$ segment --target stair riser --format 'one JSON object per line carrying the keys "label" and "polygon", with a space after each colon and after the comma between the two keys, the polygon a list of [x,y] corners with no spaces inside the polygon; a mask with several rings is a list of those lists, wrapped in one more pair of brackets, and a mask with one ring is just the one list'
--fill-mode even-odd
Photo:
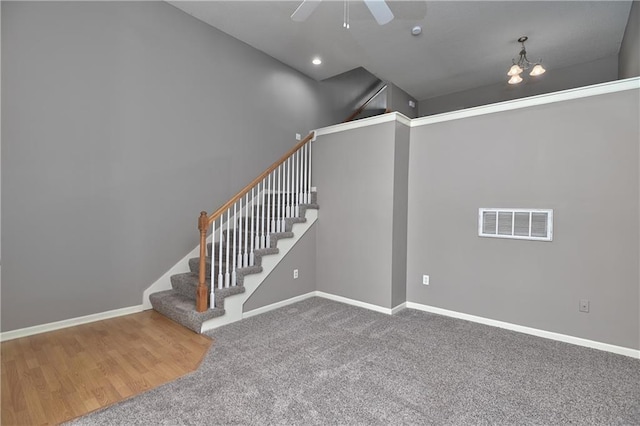
{"label": "stair riser", "polygon": [[[263,232],[267,232],[267,225],[277,225],[278,220],[281,224],[284,219],[285,226],[288,228],[293,224],[303,222],[306,220],[302,217],[294,216],[292,217],[279,218],[275,218],[270,217],[268,221],[266,217],[264,218],[257,218],[255,221],[255,225],[252,225],[253,219],[249,217],[248,224],[248,229],[249,233],[259,234]],[[239,230],[242,226],[242,232],[245,233],[247,229],[245,221],[241,218],[242,219],[238,219],[238,224],[235,228]]]}
{"label": "stair riser", "polygon": [[[279,232],[273,232],[269,234],[269,245],[264,248],[275,247],[275,240],[282,238],[287,238],[287,236],[282,236],[283,233],[291,233],[291,230],[286,230]],[[243,232],[242,238],[237,238],[235,244],[235,253],[239,254],[244,252],[245,242]],[[251,236],[246,242],[247,250],[250,251],[251,247],[252,238],[253,239],[254,249],[257,249],[255,238],[258,237],[262,240],[262,235],[255,234]],[[220,243],[216,242],[216,246],[214,249],[213,257],[217,259],[219,256],[218,247]],[[234,251],[234,247],[233,240],[229,240],[229,249],[230,256]],[[226,251],[225,244],[223,244],[223,252],[222,250],[223,259],[226,258]],[[210,250],[207,251],[210,253]]]}
{"label": "stair riser", "polygon": [[[178,293],[187,298],[195,302],[196,298],[196,292],[198,284],[196,280],[195,283],[181,282],[174,286],[172,286]],[[209,293],[209,286],[207,286],[207,293]]]}
{"label": "stair riser", "polygon": [[[305,221],[303,218],[293,217],[295,218],[285,218],[284,221],[280,220],[279,221],[271,220],[268,223],[270,224],[268,228],[265,225],[265,229],[259,228],[251,228],[250,224],[247,230],[243,221],[242,224],[242,230],[240,233],[240,225],[236,229],[236,242],[240,240],[244,241],[245,238],[263,237],[263,231],[266,235],[271,229],[270,233],[279,232],[292,232],[292,226],[297,223],[301,223]],[[231,242],[233,241],[234,230],[229,230]],[[223,238],[226,240],[228,233],[226,229],[223,232]],[[284,224],[284,230],[281,228]],[[277,230],[279,226],[281,230]]]}
{"label": "stair riser", "polygon": [[[198,285],[198,279],[197,275],[192,274],[191,276],[184,276],[180,279],[176,279],[172,280],[172,288],[180,294],[185,297],[194,301],[196,300],[196,292]],[[210,292],[210,281],[206,280],[205,284],[207,288],[207,294],[211,293]],[[218,292],[218,284],[216,276],[215,285],[216,292]],[[225,283],[225,278],[223,275],[223,288]]]}
{"label": "stair riser", "polygon": [[[290,215],[294,215],[296,207],[298,208],[300,218],[304,216],[300,212],[305,208],[310,205],[315,205],[315,198],[316,197],[312,196],[312,202],[308,204],[301,203],[296,206],[295,202],[291,202],[283,204],[276,204],[274,210],[274,205],[270,204],[267,210],[267,204],[264,205],[264,210],[262,205],[254,206],[252,210],[246,210],[253,212],[252,216],[263,216],[263,209],[265,217],[268,210],[269,216],[276,215],[281,215],[284,207],[285,210],[288,207],[290,211]],[[278,207],[281,209],[278,212]]]}
{"label": "stair riser", "polygon": [[[236,244],[240,241],[244,242],[245,238],[250,243],[252,238],[255,242],[255,237],[262,237],[262,233],[254,231],[253,234],[251,231],[247,232],[243,229],[240,233],[239,229],[235,232]],[[229,241],[230,244],[233,244],[234,233],[232,229],[230,232]],[[227,232],[226,229],[223,233],[223,238],[227,241]],[[289,231],[273,231],[273,227],[270,233],[279,232],[291,232]],[[285,227],[290,227],[291,225],[285,222]],[[274,225],[277,227],[277,224],[271,224]],[[266,237],[266,231],[265,234]]]}
{"label": "stair riser", "polygon": [[[246,233],[256,235],[262,235],[263,231],[266,234],[270,228],[272,231],[275,227],[276,230],[279,222],[271,219],[267,222],[265,219],[264,224],[264,229],[262,225],[262,221],[256,222],[256,224],[252,229],[251,221],[249,221],[249,225],[247,229],[245,226],[245,221],[240,222],[236,228],[238,233],[241,225],[243,235]],[[286,230],[291,230],[292,223],[291,218],[285,218],[284,221],[284,225]],[[280,227],[282,227],[282,220],[279,219]],[[226,239],[226,230],[224,233]]]}
{"label": "stair riser", "polygon": [[191,300],[186,299],[179,294],[169,290],[150,295],[150,301],[154,310],[196,332],[199,333],[202,323],[209,319],[223,315],[225,313],[224,309],[216,307],[207,310],[201,313],[195,312],[195,302]]}
{"label": "stair riser", "polygon": [[[199,269],[199,258],[193,258],[189,260],[189,265],[190,271],[194,273],[198,273]],[[209,277],[211,273],[211,258],[206,257],[205,260],[205,276]],[[242,264],[236,256],[236,269],[244,267],[249,266],[248,264]],[[214,262],[216,274],[218,274],[220,269],[219,266],[220,264],[217,257]],[[258,256],[254,256],[254,265],[261,266],[261,258]],[[227,269],[227,264],[226,259],[227,258],[223,257],[222,268],[224,274]],[[233,271],[233,259],[230,255],[229,262],[229,272]]]}
{"label": "stair riser", "polygon": [[[213,254],[212,251],[212,244],[210,243],[207,244],[207,251],[208,257],[212,257],[212,253],[217,260],[219,253],[220,246],[219,242],[216,242],[214,247],[213,248]],[[241,253],[242,250],[244,250],[244,244],[241,248],[236,243],[236,254]],[[226,255],[226,249],[224,245],[223,244],[222,251],[223,257],[227,256]],[[233,247],[231,245],[230,256],[233,251]]]}
{"label": "stair riser", "polygon": [[[240,268],[236,273],[236,286],[231,286],[233,276],[229,275],[229,287],[224,287],[227,283],[226,273],[222,278],[222,289],[218,285],[218,277],[216,276],[214,281],[215,283],[214,291],[215,295],[215,307],[224,308],[224,298],[231,295],[244,292],[244,276],[257,273],[262,271],[262,267]],[[175,274],[171,278],[172,288],[181,296],[194,302],[195,307],[195,303],[198,284],[198,275],[194,273]],[[210,292],[210,282],[208,279],[205,283],[208,295]]]}

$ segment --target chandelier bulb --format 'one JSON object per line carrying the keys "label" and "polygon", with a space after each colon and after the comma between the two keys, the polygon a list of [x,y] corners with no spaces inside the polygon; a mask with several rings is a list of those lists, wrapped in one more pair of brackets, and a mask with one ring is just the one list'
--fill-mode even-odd
{"label": "chandelier bulb", "polygon": [[521,75],[516,74],[515,76],[514,74],[508,82],[508,84],[515,85],[513,84],[517,84],[523,81],[522,77],[519,76]]}
{"label": "chandelier bulb", "polygon": [[507,74],[508,76],[512,76],[517,75],[523,72],[523,69],[519,66],[517,64],[513,64],[511,68],[509,70]]}
{"label": "chandelier bulb", "polygon": [[540,63],[537,63],[533,68],[531,72],[530,71],[530,76],[538,76],[544,74],[546,71]]}

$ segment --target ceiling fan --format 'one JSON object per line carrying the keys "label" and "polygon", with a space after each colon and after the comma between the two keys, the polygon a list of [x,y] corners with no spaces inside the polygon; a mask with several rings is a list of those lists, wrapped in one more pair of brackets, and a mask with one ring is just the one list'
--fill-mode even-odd
{"label": "ceiling fan", "polygon": [[[379,25],[383,25],[391,21],[394,17],[394,16],[385,0],[363,0],[363,1]],[[322,0],[304,0],[293,13],[291,16],[292,21],[303,22],[309,17],[318,6]]]}

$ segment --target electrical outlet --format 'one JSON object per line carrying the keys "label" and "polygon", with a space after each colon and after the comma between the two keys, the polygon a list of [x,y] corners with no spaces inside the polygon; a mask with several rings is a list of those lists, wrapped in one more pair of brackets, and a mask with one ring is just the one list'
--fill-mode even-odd
{"label": "electrical outlet", "polygon": [[429,285],[429,275],[423,275],[423,285]]}
{"label": "electrical outlet", "polygon": [[415,108],[415,101],[411,100],[409,100],[409,102],[408,102],[410,107],[413,108]]}
{"label": "electrical outlet", "polygon": [[299,273],[298,269],[294,269],[293,272],[293,278],[296,279],[298,278],[299,274]]}
{"label": "electrical outlet", "polygon": [[296,134],[296,140],[299,140],[297,141],[301,140],[301,134],[297,133]]}
{"label": "electrical outlet", "polygon": [[581,299],[579,302],[579,311],[582,312],[588,313],[589,312],[590,304],[589,300],[585,299]]}

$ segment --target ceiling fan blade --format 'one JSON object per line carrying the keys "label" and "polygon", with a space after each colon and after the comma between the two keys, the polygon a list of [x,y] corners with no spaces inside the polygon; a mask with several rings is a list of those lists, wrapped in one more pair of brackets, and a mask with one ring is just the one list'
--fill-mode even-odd
{"label": "ceiling fan blade", "polygon": [[383,25],[391,21],[395,17],[384,0],[363,0],[364,2],[379,25]]}
{"label": "ceiling fan blade", "polygon": [[302,22],[306,20],[313,12],[317,8],[321,1],[322,0],[304,0],[293,13],[291,16],[291,20],[298,22]]}

